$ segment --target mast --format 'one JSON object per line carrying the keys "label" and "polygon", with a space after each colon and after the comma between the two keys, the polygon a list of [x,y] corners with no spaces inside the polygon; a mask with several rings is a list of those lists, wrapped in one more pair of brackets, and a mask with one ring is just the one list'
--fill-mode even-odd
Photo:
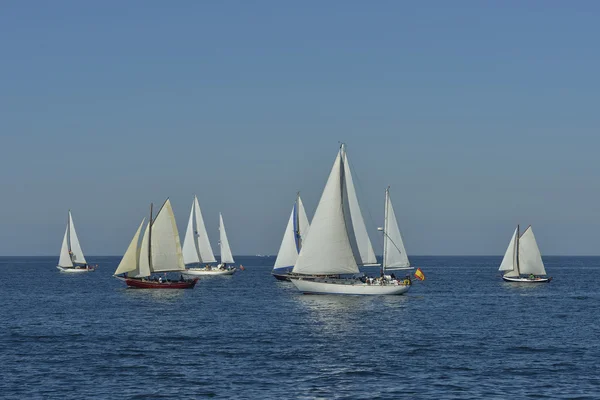
{"label": "mast", "polygon": [[382,272],[384,275],[385,271],[386,263],[387,247],[387,243],[388,241],[386,235],[387,237],[388,227],[388,214],[389,192],[389,185],[386,189],[385,194],[384,221],[383,238],[384,240],[383,249]]}
{"label": "mast", "polygon": [[299,254],[301,247],[301,234],[300,230],[299,209],[299,192],[297,192],[297,196],[294,209],[294,227],[295,227],[294,231],[296,239],[296,247]]}
{"label": "mast", "polygon": [[153,210],[153,203],[151,203],[150,208],[150,217],[148,227],[149,234],[148,241],[148,254],[149,266],[151,272],[152,270],[152,264],[151,249],[152,229],[151,231],[153,220],[152,212]]}
{"label": "mast", "polygon": [[516,244],[515,248],[516,256],[516,265],[518,274],[520,275],[519,260],[519,247],[520,231],[520,227],[519,223],[517,227]]}
{"label": "mast", "polygon": [[67,241],[69,257],[71,261],[72,264],[73,262],[73,255],[71,247],[70,228],[71,220],[71,216],[70,209],[68,210],[67,227]]}

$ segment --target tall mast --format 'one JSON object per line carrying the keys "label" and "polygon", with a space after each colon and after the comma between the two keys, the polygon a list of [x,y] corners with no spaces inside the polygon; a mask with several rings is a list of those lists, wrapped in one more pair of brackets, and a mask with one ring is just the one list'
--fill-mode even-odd
{"label": "tall mast", "polygon": [[297,192],[297,196],[295,205],[294,210],[295,216],[294,214],[295,237],[296,235],[297,251],[299,252],[302,246],[301,239],[299,215],[299,192]]}
{"label": "tall mast", "polygon": [[152,266],[151,247],[151,239],[152,231],[151,231],[153,220],[152,212],[153,210],[153,203],[151,203],[150,208],[150,217],[148,227],[149,232],[148,243],[148,257],[150,270],[152,271]]}
{"label": "tall mast", "polygon": [[384,223],[383,238],[384,240],[383,249],[382,272],[385,273],[386,262],[387,246],[387,242],[388,220],[388,213],[389,191],[389,185],[386,189],[385,193],[384,216]]}
{"label": "tall mast", "polygon": [[67,227],[67,234],[68,254],[72,264],[73,262],[73,255],[71,247],[71,239],[70,234],[71,228],[70,230],[71,220],[71,216],[70,209],[68,210]]}
{"label": "tall mast", "polygon": [[520,231],[520,227],[519,224],[517,228],[516,243],[515,249],[516,255],[516,261],[517,271],[519,274],[520,276],[519,257],[519,247]]}

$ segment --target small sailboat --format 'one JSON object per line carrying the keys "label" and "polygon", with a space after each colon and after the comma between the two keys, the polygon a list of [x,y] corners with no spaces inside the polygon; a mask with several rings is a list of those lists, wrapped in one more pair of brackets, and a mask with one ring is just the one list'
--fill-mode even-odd
{"label": "small sailboat", "polygon": [[[230,275],[234,273],[235,269],[226,269],[216,268],[209,265],[211,263],[217,263],[213,252],[211,246],[203,219],[198,200],[195,195],[191,210],[183,246],[183,256],[185,265],[197,265],[197,267],[190,267],[185,270],[184,275],[189,276],[216,275]],[[206,267],[200,267],[203,263]]]}
{"label": "small sailboat", "polygon": [[375,255],[365,227],[354,187],[344,143],[342,144],[337,155],[311,224],[310,233],[306,239],[290,276],[292,282],[302,293],[321,294],[375,295],[393,295],[405,293],[410,287],[404,281],[383,279],[372,280],[360,276],[359,265],[377,265]]}
{"label": "small sailboat", "polygon": [[229,266],[226,264],[233,264],[234,262],[228,239],[226,232],[224,223],[223,218],[221,213],[219,213],[220,221],[219,230],[220,238],[219,242],[220,250],[220,264],[218,264],[217,269],[228,275],[235,273],[236,269],[235,267]]}
{"label": "small sailboat", "polygon": [[57,268],[62,272],[71,273],[88,272],[96,270],[93,266],[88,265],[83,253],[75,228],[72,216],[69,209],[67,225],[62,244]]}
{"label": "small sailboat", "polygon": [[182,275],[179,280],[172,280],[161,277],[151,277],[153,273],[184,272],[185,270],[179,236],[173,211],[169,199],[167,199],[154,219],[152,215],[152,203],[150,207],[150,219],[143,234],[141,245],[138,245],[139,237],[144,223],[144,219],[137,230],[120,263],[114,274],[116,278],[124,281],[128,287],[134,288],[157,289],[178,289],[193,288],[199,279],[184,279]]}
{"label": "small sailboat", "polygon": [[517,226],[498,270],[504,272],[503,279],[508,282],[535,283],[546,283],[551,281],[552,277],[546,277],[546,272],[536,240],[530,225],[521,235],[519,230],[519,226]]}
{"label": "small sailboat", "polygon": [[298,193],[288,222],[272,273],[275,278],[279,280],[290,280],[287,274],[291,272],[297,259],[299,253],[302,247],[302,243],[308,232],[309,228],[309,222],[302,202],[299,193]]}

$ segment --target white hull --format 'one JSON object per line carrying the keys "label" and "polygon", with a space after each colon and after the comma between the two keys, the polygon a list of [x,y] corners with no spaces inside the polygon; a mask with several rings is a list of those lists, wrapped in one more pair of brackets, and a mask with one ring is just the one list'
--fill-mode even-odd
{"label": "white hull", "polygon": [[57,266],[57,267],[61,272],[68,273],[75,273],[88,272],[92,272],[96,269],[92,268],[83,268],[65,267]]}
{"label": "white hull", "polygon": [[504,281],[510,282],[525,283],[546,283],[550,282],[553,278],[536,278],[532,279],[525,277],[511,277],[503,276]]}
{"label": "white hull", "polygon": [[[410,287],[409,285],[389,283],[384,285],[370,284],[365,283],[355,280],[314,280],[294,279],[290,279],[296,287],[302,292],[306,294],[328,294],[351,295],[400,295],[406,293]],[[342,283],[344,281],[348,282]]]}
{"label": "white hull", "polygon": [[192,276],[205,276],[214,275],[212,276],[221,275],[232,275],[236,272],[236,268],[228,269],[222,269],[214,268],[210,270],[203,268],[188,268],[181,274]]}

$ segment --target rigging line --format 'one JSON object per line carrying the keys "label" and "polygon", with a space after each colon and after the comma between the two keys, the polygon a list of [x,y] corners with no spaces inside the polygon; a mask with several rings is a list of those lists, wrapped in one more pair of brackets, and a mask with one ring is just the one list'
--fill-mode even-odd
{"label": "rigging line", "polygon": [[383,231],[383,235],[387,237],[394,246],[399,252],[400,254],[404,254],[403,253],[391,238],[385,231]]}

